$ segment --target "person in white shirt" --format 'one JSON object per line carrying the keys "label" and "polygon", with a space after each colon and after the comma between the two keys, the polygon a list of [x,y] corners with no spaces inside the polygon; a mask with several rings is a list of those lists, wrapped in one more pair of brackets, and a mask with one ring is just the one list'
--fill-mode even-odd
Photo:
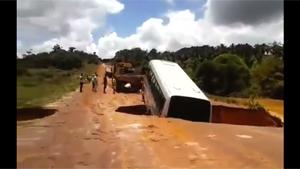
{"label": "person in white shirt", "polygon": [[97,74],[95,73],[92,77],[92,81],[91,79],[92,83],[92,91],[97,92],[98,81],[97,78]]}
{"label": "person in white shirt", "polygon": [[84,79],[83,73],[81,73],[79,77],[80,81],[80,92],[84,91],[81,89],[83,89]]}

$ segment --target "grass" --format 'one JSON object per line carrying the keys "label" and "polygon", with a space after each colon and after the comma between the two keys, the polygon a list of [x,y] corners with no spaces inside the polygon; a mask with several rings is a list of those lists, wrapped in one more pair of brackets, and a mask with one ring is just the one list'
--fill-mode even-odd
{"label": "grass", "polygon": [[207,94],[208,97],[213,100],[216,101],[222,102],[230,104],[242,105],[248,103],[246,102],[241,102],[241,100],[238,100],[241,98],[227,97],[219,96]]}
{"label": "grass", "polygon": [[284,114],[284,101],[282,100],[269,99],[265,98],[266,99],[258,99],[258,102],[263,105],[263,106],[269,110],[277,113],[278,114],[283,116]]}
{"label": "grass", "polygon": [[[281,116],[285,115],[284,114],[284,102],[285,101],[281,100],[266,98],[258,98],[255,100],[267,110],[271,111]],[[240,105],[244,106],[248,106],[249,99],[247,98],[240,98],[230,97],[226,97],[211,95],[208,94],[207,96],[211,99],[215,101],[218,101],[230,104]]]}
{"label": "grass", "polygon": [[75,91],[78,87],[79,82],[78,77],[81,72],[91,74],[96,71],[97,65],[91,64],[85,64],[81,69],[77,69],[66,71],[52,68],[46,69],[29,69],[29,75],[17,76],[17,109],[21,108],[25,108],[41,106],[48,103],[52,102],[62,97],[66,93],[73,91]]}

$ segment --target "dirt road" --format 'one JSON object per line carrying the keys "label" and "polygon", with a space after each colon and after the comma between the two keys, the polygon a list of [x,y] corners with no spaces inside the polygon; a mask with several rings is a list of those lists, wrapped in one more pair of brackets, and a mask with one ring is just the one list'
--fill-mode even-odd
{"label": "dirt road", "polygon": [[[27,110],[27,113],[39,114],[39,118],[28,116],[20,117],[17,123],[17,168],[24,168],[202,168],[283,168],[283,128],[242,126],[234,125],[193,122],[178,119],[166,118],[144,115],[145,108],[140,94],[133,94],[113,93],[110,87],[107,88],[107,93],[103,94],[101,85],[98,92],[91,92],[91,85],[85,85],[83,93],[76,92],[72,93],[60,102],[50,105],[46,108],[33,110]],[[102,79],[105,68],[103,64],[98,68],[98,73]],[[40,115],[46,112],[47,116]]]}

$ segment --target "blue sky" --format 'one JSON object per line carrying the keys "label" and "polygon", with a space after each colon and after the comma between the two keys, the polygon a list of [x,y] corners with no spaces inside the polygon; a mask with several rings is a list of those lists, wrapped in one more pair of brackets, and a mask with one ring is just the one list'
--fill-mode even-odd
{"label": "blue sky", "polygon": [[[206,1],[207,0],[177,0],[171,4],[164,0],[123,0],[122,3],[124,3],[125,7],[119,14],[115,15],[109,15],[107,18],[107,29],[113,29],[113,31],[117,32],[120,37],[125,37],[135,33],[137,27],[141,25],[144,21],[150,18],[160,18],[167,19],[163,16],[169,11],[176,11],[188,9],[195,12],[197,18],[202,17],[204,12],[202,8]],[[99,32],[95,32],[95,36],[100,37],[106,30]]]}
{"label": "blue sky", "polygon": [[129,0],[17,0],[17,55],[20,56],[28,49],[33,49],[34,53],[38,52],[51,51],[54,45],[58,44],[65,48],[74,47],[79,50],[83,50],[90,53],[96,52],[100,57],[107,58],[111,58],[119,50],[139,47],[145,50],[150,50],[154,48],[161,52],[166,51],[175,51],[185,47],[205,45],[210,45],[215,46],[221,44],[229,45],[232,43],[248,43],[253,45],[260,43],[271,43],[275,41],[283,43],[283,0],[267,0],[263,1],[251,0],[248,1],[242,0]]}

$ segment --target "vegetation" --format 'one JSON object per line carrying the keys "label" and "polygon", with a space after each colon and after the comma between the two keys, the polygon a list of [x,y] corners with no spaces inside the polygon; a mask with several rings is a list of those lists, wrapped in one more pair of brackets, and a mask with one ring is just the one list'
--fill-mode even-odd
{"label": "vegetation", "polygon": [[[206,45],[202,46],[183,48],[174,52],[167,51],[159,52],[155,49],[148,51],[143,50],[139,48],[127,49],[121,50],[117,52],[113,60],[119,62],[131,62],[135,67],[136,73],[144,73],[147,69],[148,62],[152,59],[161,59],[176,62],[181,66],[203,91],[209,94],[230,97],[243,97],[248,98],[253,97],[265,97],[279,99],[283,99],[284,76],[283,69],[283,45],[275,42],[272,44],[257,44],[253,46],[246,44],[240,44],[227,46],[221,45],[214,47]],[[57,71],[70,73],[72,77],[76,71],[85,69],[86,65],[91,64],[96,64],[100,61],[95,54],[88,54],[82,51],[78,51],[74,47],[70,47],[67,51],[63,49],[59,45],[55,45],[50,53],[44,52],[36,54],[32,54],[29,50],[23,59],[17,59],[17,68],[18,86],[28,87],[35,86],[34,83],[42,84],[38,79],[40,78],[49,79],[49,81],[56,81],[51,78],[59,78]],[[39,73],[35,73],[35,69],[39,70],[46,69],[51,71],[38,76]],[[237,102],[234,99],[225,101],[231,103]],[[19,93],[23,93],[24,89],[18,88]],[[29,77],[33,77],[37,79],[23,80]],[[247,99],[245,105],[249,105],[249,100]],[[57,81],[64,81],[66,78]],[[49,73],[53,71],[57,73]]]}
{"label": "vegetation", "polygon": [[282,58],[274,57],[275,56],[271,56],[269,57],[265,57],[260,64],[255,65],[252,70],[252,76],[253,86],[256,86],[259,93],[264,96],[267,96],[278,99],[283,98],[283,88],[284,84],[283,65]]}
{"label": "vegetation", "polygon": [[144,68],[148,61],[146,57],[147,56],[147,52],[142,50],[139,48],[134,48],[130,50],[126,49],[119,51],[115,54],[114,60],[117,62],[128,62],[132,63],[132,64],[135,68],[137,73],[142,73],[142,69]]}
{"label": "vegetation", "polygon": [[27,71],[24,69],[31,68],[49,68],[51,67],[63,70],[68,70],[81,68],[83,63],[84,62],[96,64],[100,61],[97,55],[93,54],[89,54],[82,51],[75,50],[75,48],[74,47],[70,47],[68,51],[62,49],[59,45],[55,45],[52,52],[46,53],[48,52],[43,52],[35,54],[31,53],[31,51],[27,51],[27,52],[22,59],[17,59],[17,73],[18,71],[20,76],[21,72]]}
{"label": "vegetation", "polygon": [[119,50],[116,54],[114,60],[117,61],[125,61],[132,62],[142,74],[142,70],[147,70],[147,63],[152,59],[162,59],[177,62],[196,83],[201,89],[210,94],[225,96],[245,97],[249,98],[251,96],[256,95],[259,97],[268,97],[278,99],[283,99],[283,81],[284,77],[283,68],[283,45],[275,42],[272,44],[257,44],[253,46],[246,44],[231,45],[227,47],[222,44],[218,46],[214,47],[206,45],[197,47],[183,48],[175,52],[166,51],[161,53],[154,49],[149,51],[145,51],[139,48]]}
{"label": "vegetation", "polygon": [[199,65],[198,69],[196,72],[196,77],[198,77],[197,84],[207,92],[216,94],[221,95],[228,95],[234,92],[239,92],[249,86],[250,73],[246,64],[237,55],[229,54],[221,54],[211,61],[209,60],[205,61]]}
{"label": "vegetation", "polygon": [[249,109],[254,110],[265,110],[265,108],[256,100],[255,96],[251,95],[253,96],[250,96],[248,103],[248,105]]}
{"label": "vegetation", "polygon": [[73,91],[78,87],[78,77],[81,72],[91,74],[96,71],[97,64],[99,60],[95,54],[91,55],[81,51],[74,51],[75,48],[71,47],[69,51],[62,50],[60,46],[56,45],[50,53],[42,52],[43,53],[33,54],[30,52],[28,52],[23,59],[17,59],[17,108],[33,107],[37,106],[41,106],[45,104],[55,100],[59,98],[64,94],[68,92]]}

